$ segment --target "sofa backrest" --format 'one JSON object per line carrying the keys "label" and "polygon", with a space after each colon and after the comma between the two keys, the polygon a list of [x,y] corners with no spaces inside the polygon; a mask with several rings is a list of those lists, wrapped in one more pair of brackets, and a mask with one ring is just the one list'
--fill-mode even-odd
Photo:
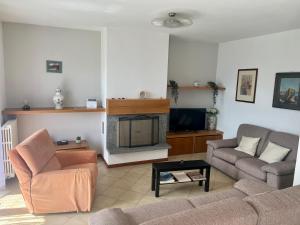
{"label": "sofa backrest", "polygon": [[289,161],[296,160],[297,156],[298,144],[299,140],[299,136],[292,134],[282,132],[272,131],[269,135],[267,140],[263,147],[263,151],[264,151],[268,144],[270,142],[274,143],[283,147],[287,148],[291,150],[285,158],[284,161]]}
{"label": "sofa backrest", "polygon": [[271,130],[266,128],[254,125],[248,124],[241,124],[238,129],[237,134],[238,145],[240,143],[242,136],[250,137],[261,138],[257,148],[256,155],[258,156],[261,154],[266,141],[271,131]]}
{"label": "sofa backrest", "polygon": [[37,174],[42,171],[48,171],[57,169],[61,169],[61,166],[55,155],[56,150],[55,146],[46,129],[43,129],[36,132],[28,138],[18,145],[16,147],[17,152],[22,158],[25,162],[31,171],[33,176]]}
{"label": "sofa backrest", "polygon": [[255,209],[259,216],[258,225],[298,225],[300,222],[300,186],[295,186],[287,189],[279,190],[257,195],[246,197],[244,200],[248,202]]}

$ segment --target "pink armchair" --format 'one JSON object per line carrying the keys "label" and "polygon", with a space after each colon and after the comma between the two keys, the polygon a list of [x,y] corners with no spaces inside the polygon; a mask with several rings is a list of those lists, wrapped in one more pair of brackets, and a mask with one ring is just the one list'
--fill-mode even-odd
{"label": "pink armchair", "polygon": [[17,146],[14,150],[10,151],[9,156],[19,181],[20,188],[27,207],[31,213],[50,213],[80,211],[90,211],[94,197],[96,186],[96,179],[98,174],[97,163],[97,156],[96,152],[92,150],[74,151],[57,151],[46,129],[37,132]]}

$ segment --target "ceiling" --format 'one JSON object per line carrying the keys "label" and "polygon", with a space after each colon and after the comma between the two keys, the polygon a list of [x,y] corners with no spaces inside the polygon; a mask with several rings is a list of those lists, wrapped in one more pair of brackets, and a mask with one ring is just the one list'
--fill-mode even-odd
{"label": "ceiling", "polygon": [[[222,42],[277,32],[293,29],[300,28],[300,0],[0,0],[0,20],[4,21],[54,26],[98,30],[104,27],[138,27],[166,32],[184,38],[212,42]],[[161,28],[156,28],[151,25],[151,20],[170,11],[181,12],[186,12],[192,15],[194,21],[193,25],[189,27],[173,29]]]}

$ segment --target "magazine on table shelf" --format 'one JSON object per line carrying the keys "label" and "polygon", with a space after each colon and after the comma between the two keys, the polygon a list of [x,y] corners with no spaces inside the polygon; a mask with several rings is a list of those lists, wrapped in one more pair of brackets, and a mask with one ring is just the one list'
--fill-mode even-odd
{"label": "magazine on table shelf", "polygon": [[187,176],[185,172],[175,172],[177,173],[173,173],[173,175],[176,179],[178,182],[190,182],[191,180],[189,176]]}
{"label": "magazine on table shelf", "polygon": [[188,172],[186,173],[188,177],[189,176],[191,179],[191,180],[196,181],[206,180],[206,179],[200,172],[194,171],[192,172]]}
{"label": "magazine on table shelf", "polygon": [[161,172],[160,175],[160,184],[174,183],[175,181],[174,177],[171,172]]}

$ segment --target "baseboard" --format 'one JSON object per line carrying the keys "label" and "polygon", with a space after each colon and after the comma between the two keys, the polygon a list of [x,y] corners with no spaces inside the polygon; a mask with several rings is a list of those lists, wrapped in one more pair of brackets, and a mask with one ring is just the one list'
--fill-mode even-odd
{"label": "baseboard", "polygon": [[152,160],[148,160],[132,162],[124,163],[109,165],[107,164],[102,155],[103,154],[98,154],[97,156],[103,160],[107,168],[113,168],[125,166],[137,165],[141,164],[152,163],[159,162],[168,161],[168,158],[156,159]]}

